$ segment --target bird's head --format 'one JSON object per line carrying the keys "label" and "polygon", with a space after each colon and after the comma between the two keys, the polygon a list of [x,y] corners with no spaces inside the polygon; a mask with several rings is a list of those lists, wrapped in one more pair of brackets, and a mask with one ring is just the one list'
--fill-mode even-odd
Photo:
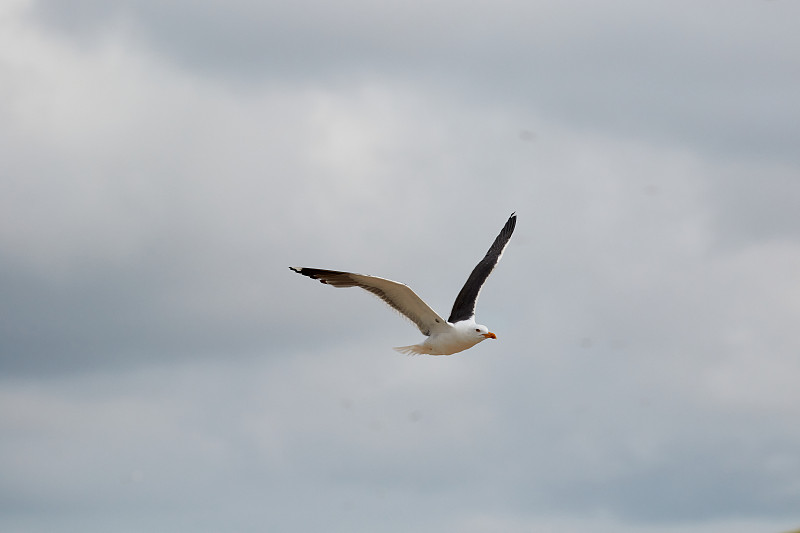
{"label": "bird's head", "polygon": [[487,327],[476,323],[472,329],[475,336],[479,338],[479,342],[490,338],[495,339],[497,338],[495,334],[489,331]]}

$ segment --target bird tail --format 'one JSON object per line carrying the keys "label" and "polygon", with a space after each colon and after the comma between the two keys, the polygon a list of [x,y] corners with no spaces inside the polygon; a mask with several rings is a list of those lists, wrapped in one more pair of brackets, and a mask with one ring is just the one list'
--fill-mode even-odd
{"label": "bird tail", "polygon": [[431,350],[423,344],[419,344],[415,345],[412,345],[392,348],[397,352],[409,355],[430,354]]}

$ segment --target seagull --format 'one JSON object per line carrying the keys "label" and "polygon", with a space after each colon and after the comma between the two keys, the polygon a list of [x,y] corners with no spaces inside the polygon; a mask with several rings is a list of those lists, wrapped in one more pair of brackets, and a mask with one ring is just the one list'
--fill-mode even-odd
{"label": "seagull", "polygon": [[402,283],[379,277],[348,272],[302,267],[288,267],[293,271],[337,288],[359,287],[372,293],[413,322],[427,338],[419,344],[394,348],[397,352],[409,354],[450,355],[466,350],[487,339],[498,338],[488,328],[475,322],[475,312],[476,302],[482,287],[500,259],[515,229],[516,216],[513,212],[485,256],[475,267],[455,299],[450,316],[446,321],[429,306],[409,287]]}

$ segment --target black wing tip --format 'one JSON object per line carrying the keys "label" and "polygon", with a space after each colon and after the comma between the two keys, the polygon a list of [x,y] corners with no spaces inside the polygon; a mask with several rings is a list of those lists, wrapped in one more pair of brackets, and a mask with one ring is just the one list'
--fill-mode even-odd
{"label": "black wing tip", "polygon": [[333,271],[329,271],[321,269],[305,267],[294,267],[290,266],[289,268],[293,271],[302,275],[309,276],[315,276],[321,273],[333,273]]}
{"label": "black wing tip", "polygon": [[513,212],[503,227],[498,236],[498,240],[502,238],[508,240],[513,233],[515,228],[517,219],[516,212]]}
{"label": "black wing tip", "polygon": [[289,266],[290,270],[302,275],[309,277],[313,279],[319,279],[318,274],[319,276],[319,269],[308,268],[304,267],[293,267]]}
{"label": "black wing tip", "polygon": [[510,230],[511,228],[513,230],[516,224],[517,216],[516,217],[516,212],[513,212],[506,223],[506,226],[510,226]]}

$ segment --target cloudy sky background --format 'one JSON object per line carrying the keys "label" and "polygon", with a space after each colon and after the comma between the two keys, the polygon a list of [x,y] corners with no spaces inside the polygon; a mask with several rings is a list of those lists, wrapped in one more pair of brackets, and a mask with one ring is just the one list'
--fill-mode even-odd
{"label": "cloudy sky background", "polygon": [[[783,531],[800,525],[800,127],[800,3],[783,0],[551,2],[337,2],[10,0],[0,6],[0,529],[7,532],[329,531],[686,533]],[[365,292],[330,289],[289,272],[289,265],[355,270],[407,282],[442,314],[512,211],[519,213],[516,233],[481,297],[477,317],[499,337],[453,357],[406,357],[389,349],[421,340],[417,330]]]}

